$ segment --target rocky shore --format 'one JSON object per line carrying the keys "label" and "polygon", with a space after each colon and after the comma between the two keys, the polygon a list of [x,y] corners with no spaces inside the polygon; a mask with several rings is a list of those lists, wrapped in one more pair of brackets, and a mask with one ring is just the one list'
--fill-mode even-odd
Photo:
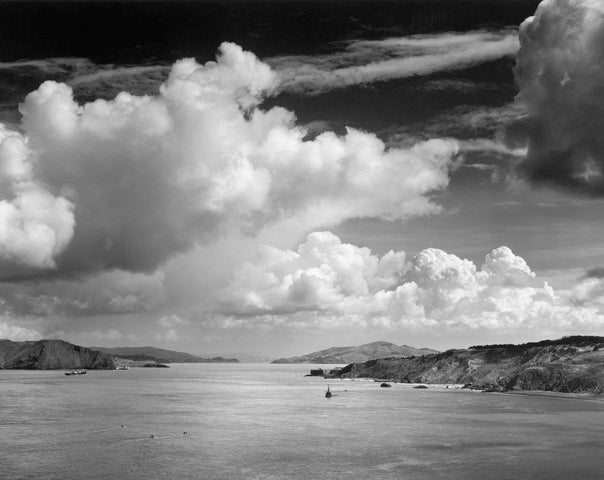
{"label": "rocky shore", "polygon": [[489,391],[523,391],[538,390],[571,393],[601,393],[604,388],[604,337],[574,336],[552,341],[548,340],[520,345],[490,345],[451,350],[437,354],[403,358],[386,358],[350,364],[343,368],[326,373],[326,378],[370,378],[393,382],[439,384],[463,384],[467,388]]}

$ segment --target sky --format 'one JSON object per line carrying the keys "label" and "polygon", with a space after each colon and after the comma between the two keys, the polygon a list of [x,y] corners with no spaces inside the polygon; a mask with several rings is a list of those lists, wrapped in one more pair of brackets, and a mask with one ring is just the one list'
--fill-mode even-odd
{"label": "sky", "polygon": [[604,334],[604,4],[598,0],[459,0],[355,2],[336,1],[190,2],[5,3],[0,11],[0,123],[0,337],[19,341],[58,337],[84,346],[155,346],[199,354],[242,354],[275,357],[379,340],[438,349],[466,347],[473,344],[522,342],[575,334]]}

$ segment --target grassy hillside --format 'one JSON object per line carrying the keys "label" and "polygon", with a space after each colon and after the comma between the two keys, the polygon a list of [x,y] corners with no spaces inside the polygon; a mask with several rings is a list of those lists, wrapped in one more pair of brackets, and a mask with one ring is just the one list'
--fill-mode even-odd
{"label": "grassy hillside", "polygon": [[235,359],[226,359],[221,357],[205,358],[197,356],[184,352],[174,351],[148,346],[142,347],[90,347],[91,349],[101,351],[120,358],[138,361],[154,361],[158,363],[221,363],[225,362],[230,363],[234,363],[239,362]]}
{"label": "grassy hillside", "polygon": [[7,369],[111,369],[115,368],[111,355],[59,340],[42,340],[38,341],[14,342],[7,340],[0,340],[0,368]]}
{"label": "grassy hillside", "polygon": [[506,345],[476,346],[468,349],[450,350],[442,353],[412,358],[390,358],[352,364],[331,375],[344,378],[364,377],[411,383],[455,384],[466,384],[471,388],[502,391],[511,390],[545,390],[563,392],[583,392],[600,393],[604,388],[604,337],[567,337],[560,340],[539,342],[521,345]]}
{"label": "grassy hillside", "polygon": [[405,345],[399,346],[389,342],[379,341],[359,346],[341,347],[334,347],[300,356],[278,359],[270,363],[304,363],[327,364],[362,362],[374,359],[396,356],[416,356],[438,352],[435,350],[424,348],[419,349]]}

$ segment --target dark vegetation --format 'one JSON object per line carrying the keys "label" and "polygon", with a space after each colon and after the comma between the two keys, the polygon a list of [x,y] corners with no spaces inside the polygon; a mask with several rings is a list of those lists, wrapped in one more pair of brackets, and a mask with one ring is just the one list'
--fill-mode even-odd
{"label": "dark vegetation", "polygon": [[585,336],[578,335],[574,336],[566,336],[559,339],[553,340],[548,339],[536,342],[529,342],[521,344],[502,344],[478,345],[470,346],[469,349],[482,350],[498,348],[515,349],[520,350],[532,347],[541,347],[553,345],[568,345],[578,347],[583,347],[588,345],[599,344],[595,348],[597,349],[604,344],[604,337],[598,336]]}
{"label": "dark vegetation", "polygon": [[410,358],[392,357],[372,360],[362,363],[352,363],[337,371],[331,371],[325,376],[331,378],[351,378],[360,377],[407,383],[448,384],[462,384],[469,388],[489,391],[540,390],[573,393],[601,393],[604,388],[604,352],[601,348],[604,337],[594,336],[573,336],[555,340],[548,340],[520,345],[506,345],[476,346],[472,348],[449,350],[442,353]]}

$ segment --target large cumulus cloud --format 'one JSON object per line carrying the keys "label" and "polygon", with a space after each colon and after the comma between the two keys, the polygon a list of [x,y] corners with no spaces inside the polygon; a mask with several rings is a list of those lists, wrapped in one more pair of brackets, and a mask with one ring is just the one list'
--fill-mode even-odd
{"label": "large cumulus cloud", "polygon": [[528,132],[529,148],[526,160],[521,166],[528,178],[536,182],[558,185],[577,191],[600,196],[604,194],[604,2],[597,0],[544,0],[539,6],[534,17],[528,18],[520,27],[520,46],[515,73],[520,89],[518,99],[527,109],[528,117],[517,130],[524,134]]}
{"label": "large cumulus cloud", "polygon": [[368,249],[342,243],[338,237],[328,232],[315,232],[295,251],[286,251],[268,247],[261,249],[256,260],[245,264],[235,273],[231,284],[223,293],[223,313],[227,325],[251,317],[278,325],[290,322],[295,325],[319,324],[323,327],[337,327],[351,325],[398,327],[531,328],[592,328],[603,325],[603,318],[593,306],[577,306],[563,299],[545,282],[539,280],[523,258],[516,255],[507,247],[498,247],[488,254],[479,268],[472,262],[435,248],[425,249],[410,259],[402,252],[391,251],[379,258]]}
{"label": "large cumulus cloud", "polygon": [[[408,148],[387,148],[376,136],[351,129],[342,137],[328,131],[309,141],[303,128],[296,125],[293,113],[278,107],[263,111],[258,104],[277,87],[277,77],[270,67],[236,45],[228,43],[222,45],[216,61],[200,65],[190,58],[177,62],[156,96],[137,96],[122,92],[112,101],[98,100],[80,106],[74,99],[70,86],[50,81],[28,95],[21,107],[23,130],[37,157],[36,176],[69,199],[64,205],[75,205],[75,234],[68,247],[56,261],[62,272],[105,270],[115,268],[136,271],[151,271],[176,252],[185,251],[197,242],[211,240],[224,229],[234,227],[249,231],[285,218],[300,217],[312,227],[340,222],[346,218],[367,216],[398,219],[435,210],[427,194],[448,185],[448,171],[458,147],[454,140],[430,140]],[[55,255],[66,246],[64,241],[51,251]]]}
{"label": "large cumulus cloud", "polygon": [[65,198],[55,194],[34,177],[36,157],[29,147],[25,138],[18,133],[9,130],[0,123],[0,268],[6,273],[20,267],[31,268],[55,268],[55,258],[66,248],[72,237],[74,226],[73,204]]}

